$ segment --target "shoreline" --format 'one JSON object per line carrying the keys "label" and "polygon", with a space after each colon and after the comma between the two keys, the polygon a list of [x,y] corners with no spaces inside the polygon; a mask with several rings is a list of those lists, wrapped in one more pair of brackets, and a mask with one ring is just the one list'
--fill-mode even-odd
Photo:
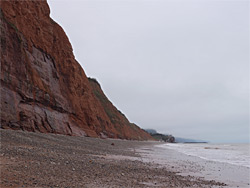
{"label": "shoreline", "polygon": [[[185,170],[179,171],[171,166],[165,166],[154,161],[146,154],[155,154],[155,146],[163,143],[148,141],[134,141],[110,139],[99,139],[87,137],[75,137],[62,135],[35,133],[1,129],[1,151],[0,155],[1,163],[1,178],[0,187],[4,188],[17,187],[92,187],[96,188],[103,187],[137,187],[141,188],[148,187],[219,187],[223,187],[226,182],[211,180],[207,180],[201,177],[191,175],[179,174]],[[168,152],[169,155],[174,155],[174,152]]]}
{"label": "shoreline", "polygon": [[220,182],[227,184],[226,188],[234,188],[238,187],[243,188],[250,188],[250,169],[249,167],[232,164],[229,163],[216,161],[202,158],[197,156],[189,155],[180,152],[173,149],[167,148],[163,148],[159,145],[155,145],[155,146],[151,148],[150,152],[143,152],[146,148],[141,150],[144,157],[145,162],[149,161],[153,161],[155,163],[160,165],[165,166],[169,169],[173,169],[177,174],[187,176],[192,176],[205,179],[206,180],[212,180]]}

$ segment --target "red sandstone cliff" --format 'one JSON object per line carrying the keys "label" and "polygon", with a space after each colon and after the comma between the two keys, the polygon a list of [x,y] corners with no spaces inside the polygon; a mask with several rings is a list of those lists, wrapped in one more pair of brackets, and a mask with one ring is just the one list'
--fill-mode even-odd
{"label": "red sandstone cliff", "polygon": [[6,128],[55,133],[71,135],[83,135],[95,137],[102,136],[106,136],[114,138],[136,139],[141,140],[152,139],[152,137],[135,125],[128,122],[125,116],[120,113],[105,96],[97,83],[90,79],[90,82],[81,67],[75,59],[73,54],[71,45],[66,35],[61,27],[50,18],[50,10],[46,1],[1,1],[1,90],[1,127]]}

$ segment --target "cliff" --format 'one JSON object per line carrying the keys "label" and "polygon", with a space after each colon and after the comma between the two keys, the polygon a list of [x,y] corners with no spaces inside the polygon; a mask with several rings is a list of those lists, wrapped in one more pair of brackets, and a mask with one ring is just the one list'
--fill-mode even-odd
{"label": "cliff", "polygon": [[69,40],[61,27],[50,18],[50,10],[46,1],[1,1],[1,85],[1,128],[21,129],[28,131],[37,131],[47,133],[54,133],[79,136],[104,137],[120,138],[141,140],[152,139],[150,135],[135,125],[128,122],[125,116],[120,113],[105,96],[98,84],[92,80],[89,81],[79,63],[75,60]]}

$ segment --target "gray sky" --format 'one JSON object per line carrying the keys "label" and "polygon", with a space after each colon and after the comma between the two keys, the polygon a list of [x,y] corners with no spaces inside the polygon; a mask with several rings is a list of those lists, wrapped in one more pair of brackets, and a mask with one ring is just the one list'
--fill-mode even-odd
{"label": "gray sky", "polygon": [[230,1],[222,0],[132,0],[80,0],[76,1],[49,0],[52,18],[62,26],[71,41],[76,59],[82,66],[88,76],[96,78],[101,84],[102,88],[113,104],[125,114],[131,122],[138,124],[142,128],[152,128],[162,133],[170,133],[174,136],[206,140],[214,142],[249,142],[249,1],[245,0]]}

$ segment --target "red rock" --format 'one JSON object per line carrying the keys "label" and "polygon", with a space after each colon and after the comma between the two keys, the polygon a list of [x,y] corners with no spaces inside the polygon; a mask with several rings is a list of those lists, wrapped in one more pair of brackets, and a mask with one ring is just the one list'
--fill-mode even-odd
{"label": "red rock", "polygon": [[[89,81],[80,65],[75,59],[72,51],[72,47],[63,29],[49,17],[50,11],[47,1],[1,1],[1,128],[21,129],[28,131],[37,131],[47,133],[54,133],[79,136],[89,136],[93,137],[106,136],[114,138],[136,139],[141,140],[152,139],[152,137],[137,126],[128,122],[127,118],[119,112],[105,96],[97,83],[90,79]],[[105,102],[101,101],[95,93],[99,92],[101,97],[105,98]]]}

